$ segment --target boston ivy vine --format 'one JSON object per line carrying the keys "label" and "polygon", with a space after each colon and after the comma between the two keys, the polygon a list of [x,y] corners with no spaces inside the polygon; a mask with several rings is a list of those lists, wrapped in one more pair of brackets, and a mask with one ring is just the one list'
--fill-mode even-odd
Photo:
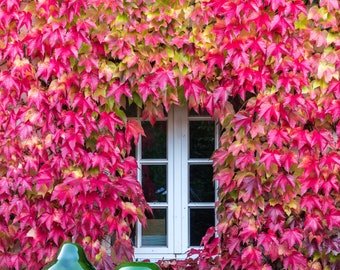
{"label": "boston ivy vine", "polygon": [[[136,177],[137,164],[131,153],[131,143],[136,143],[144,131],[137,121],[127,119],[124,109],[132,102],[142,109],[142,116],[153,124],[169,107],[187,104],[193,110],[206,109],[223,127],[219,148],[213,155],[215,178],[219,185],[218,226],[209,229],[202,241],[203,250],[192,250],[185,261],[160,261],[163,269],[338,269],[340,257],[340,204],[339,187],[340,85],[339,81],[340,59],[340,16],[338,0],[323,0],[318,3],[305,3],[300,0],[206,0],[202,1],[170,0],[31,0],[0,0],[0,253],[1,269],[39,269],[51,260],[63,240],[73,240],[83,245],[90,259],[100,269],[111,269],[121,260],[132,260],[133,248],[129,239],[133,225],[138,221],[146,223],[145,211],[150,211]],[[108,236],[112,237],[112,254],[107,254],[103,244]]]}

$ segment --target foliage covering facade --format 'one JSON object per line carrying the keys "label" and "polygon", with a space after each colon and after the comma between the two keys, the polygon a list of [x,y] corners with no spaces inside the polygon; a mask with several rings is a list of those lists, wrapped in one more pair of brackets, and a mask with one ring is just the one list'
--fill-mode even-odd
{"label": "foliage covering facade", "polygon": [[[143,118],[153,122],[172,106],[187,105],[195,110],[206,109],[223,127],[219,149],[213,154],[215,178],[219,185],[218,226],[211,228],[203,239],[204,248],[183,262],[162,262],[163,269],[338,269],[340,257],[339,137],[340,133],[340,40],[339,31],[340,23],[339,0],[322,0],[318,4],[286,0],[213,0],[197,1],[175,0],[44,0],[34,1],[2,0],[0,16],[0,216],[0,253],[1,269],[38,269],[52,259],[59,245],[65,240],[73,240],[82,244],[98,269],[112,269],[117,262],[132,259],[133,249],[130,242],[131,225],[138,221],[145,223],[145,212],[149,209],[136,178],[137,164],[131,154],[131,142],[135,143],[144,132],[139,123],[126,117],[124,110],[126,99],[143,109]],[[111,257],[101,244],[107,235],[115,237]],[[219,237],[211,239],[216,230]]]}

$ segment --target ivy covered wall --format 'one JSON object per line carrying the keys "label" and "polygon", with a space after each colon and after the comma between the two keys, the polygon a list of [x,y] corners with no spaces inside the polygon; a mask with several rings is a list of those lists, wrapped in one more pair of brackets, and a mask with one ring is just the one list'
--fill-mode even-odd
{"label": "ivy covered wall", "polygon": [[[35,1],[1,0],[0,25],[0,269],[38,269],[51,260],[63,240],[73,240],[83,245],[92,262],[100,269],[112,269],[120,260],[132,260],[133,248],[130,242],[131,226],[138,221],[145,223],[145,211],[149,209],[136,178],[136,160],[130,154],[132,141],[136,142],[144,131],[136,121],[128,120],[124,112],[124,99],[143,109],[143,117],[152,123],[171,107],[188,104],[189,108],[207,110],[223,127],[220,146],[213,156],[215,176],[219,186],[218,225],[208,231],[203,240],[204,250],[190,252],[198,255],[181,262],[162,262],[163,268],[214,269],[337,269],[339,265],[340,242],[339,165],[340,69],[339,0],[324,0],[314,4],[288,0],[190,0],[78,0],[39,0]],[[114,235],[111,257],[101,244],[107,235]],[[216,230],[219,237],[211,239]]]}

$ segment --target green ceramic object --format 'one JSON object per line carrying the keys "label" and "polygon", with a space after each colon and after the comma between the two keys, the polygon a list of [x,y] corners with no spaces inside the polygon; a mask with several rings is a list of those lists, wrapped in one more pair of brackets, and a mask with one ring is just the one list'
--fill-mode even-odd
{"label": "green ceramic object", "polygon": [[160,270],[160,268],[157,264],[153,263],[145,262],[126,262],[128,263],[123,263],[119,264],[116,268],[116,270]]}
{"label": "green ceramic object", "polygon": [[65,242],[59,249],[57,256],[53,261],[41,270],[96,270],[96,268],[89,262],[83,249],[80,245],[74,243]]}

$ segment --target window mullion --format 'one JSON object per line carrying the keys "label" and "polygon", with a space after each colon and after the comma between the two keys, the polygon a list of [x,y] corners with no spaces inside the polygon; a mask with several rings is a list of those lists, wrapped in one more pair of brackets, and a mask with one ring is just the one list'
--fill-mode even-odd
{"label": "window mullion", "polygon": [[174,134],[174,118],[173,107],[168,114],[168,121],[167,125],[168,127],[168,131],[167,138],[168,136],[167,146],[168,150],[167,159],[167,164],[168,168],[167,172],[168,184],[167,182],[168,188],[168,220],[167,224],[168,238],[168,248],[170,253],[173,253],[174,247],[174,243],[175,231],[174,227],[175,222],[174,199],[173,200],[175,191],[174,190],[173,179],[175,178],[174,173],[174,144],[175,139]]}
{"label": "window mullion", "polygon": [[[136,149],[136,160],[138,165],[137,176],[138,181],[142,184],[142,173],[141,166],[142,148],[142,135],[140,135]],[[142,246],[142,233],[141,235],[142,230],[142,226],[140,222],[137,222],[136,227],[136,247],[139,248]],[[137,114],[138,119],[140,122],[140,112],[138,109]]]}
{"label": "window mullion", "polygon": [[181,254],[187,251],[186,248],[188,245],[188,176],[188,166],[187,162],[188,158],[188,146],[187,107],[176,107],[174,114],[174,128],[175,140],[173,144],[174,150],[174,196],[175,222],[174,226],[175,230],[175,254]]}

